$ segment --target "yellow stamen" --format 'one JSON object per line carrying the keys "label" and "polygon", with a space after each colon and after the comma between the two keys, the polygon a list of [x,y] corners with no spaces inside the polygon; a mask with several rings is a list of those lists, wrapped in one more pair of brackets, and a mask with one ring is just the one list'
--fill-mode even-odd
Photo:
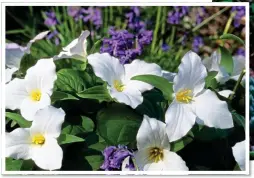
{"label": "yellow stamen", "polygon": [[118,80],[114,80],[113,85],[114,83],[114,87],[118,92],[122,92],[124,89],[124,85]]}
{"label": "yellow stamen", "polygon": [[152,147],[154,148],[150,148],[149,151],[149,160],[154,161],[152,162],[158,163],[161,159],[162,161],[164,156],[163,152],[163,149],[156,147]]}
{"label": "yellow stamen", "polygon": [[189,102],[193,101],[192,90],[188,89],[186,89],[179,91],[176,95],[176,99],[178,102],[185,103],[191,103]]}
{"label": "yellow stamen", "polygon": [[41,91],[38,89],[34,89],[36,90],[32,90],[30,94],[30,98],[34,101],[40,101],[41,97]]}
{"label": "yellow stamen", "polygon": [[34,135],[32,138],[32,143],[38,145],[43,145],[45,141],[45,137],[43,135],[39,134],[38,135]]}

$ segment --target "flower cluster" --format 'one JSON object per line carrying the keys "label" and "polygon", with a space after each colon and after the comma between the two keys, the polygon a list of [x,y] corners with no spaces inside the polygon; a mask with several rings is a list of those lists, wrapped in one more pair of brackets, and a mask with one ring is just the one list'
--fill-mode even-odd
{"label": "flower cluster", "polygon": [[[51,11],[47,12],[45,12],[46,18],[44,22],[45,25],[51,28],[55,28],[56,25],[60,23],[59,22],[56,16],[55,12]],[[60,40],[58,36],[59,33],[56,29],[52,31],[47,35],[47,39],[49,40],[54,39],[54,41],[55,45],[59,45],[60,44]]]}
{"label": "flower cluster", "polygon": [[192,50],[195,52],[199,52],[199,49],[204,45],[203,38],[201,36],[198,36],[194,37],[192,45]]}
{"label": "flower cluster", "polygon": [[236,28],[240,27],[242,18],[246,17],[245,16],[245,7],[243,6],[235,6],[232,8],[232,12],[235,12],[236,14],[234,18],[234,27]]}
{"label": "flower cluster", "polygon": [[168,17],[167,22],[171,24],[179,24],[182,19],[189,11],[190,7],[186,6],[174,6],[172,12],[171,10],[168,14]]}

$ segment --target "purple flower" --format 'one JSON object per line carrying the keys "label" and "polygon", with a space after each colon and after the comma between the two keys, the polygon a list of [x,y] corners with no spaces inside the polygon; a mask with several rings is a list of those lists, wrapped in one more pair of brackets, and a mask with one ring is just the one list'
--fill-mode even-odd
{"label": "purple flower", "polygon": [[234,18],[234,27],[236,28],[240,27],[241,23],[241,19],[245,16],[245,7],[243,6],[236,6],[232,7],[231,13],[232,12],[236,12],[236,14]]}
{"label": "purple flower", "polygon": [[55,12],[51,11],[49,12],[45,12],[45,13],[47,17],[44,22],[45,25],[49,27],[54,26],[58,23],[58,21],[56,17]]}
{"label": "purple flower", "polygon": [[84,9],[78,6],[68,6],[67,11],[69,16],[73,17],[75,21],[80,20],[78,19],[83,19],[84,15],[83,17],[82,10]]}
{"label": "purple flower", "polygon": [[237,52],[236,50],[236,55],[241,56],[245,56],[245,50],[242,48],[238,48]]}
{"label": "purple flower", "polygon": [[132,9],[127,13],[125,15],[126,19],[127,17],[128,23],[128,28],[134,31],[135,32],[139,32],[143,30],[144,30],[145,26],[145,23],[144,22],[140,20],[140,8],[135,6],[130,8]]}
{"label": "purple flower", "polygon": [[[104,162],[100,168],[107,171],[116,170],[120,170],[122,165],[122,163],[126,157],[131,156],[129,157],[133,157],[133,153],[128,150],[126,146],[121,146],[119,145],[118,147],[114,146],[110,146],[105,148],[103,152],[104,158]],[[134,170],[134,165],[132,162],[127,166],[130,168],[133,170]]]}
{"label": "purple flower", "polygon": [[193,41],[192,46],[192,50],[197,53],[198,53],[200,48],[204,45],[203,38],[199,36],[196,36]]}
{"label": "purple flower", "polygon": [[164,43],[163,45],[162,43],[161,49],[163,49],[161,50],[165,52],[170,50],[170,46]]}
{"label": "purple flower", "polygon": [[187,6],[174,6],[172,12],[171,10],[168,14],[168,17],[167,22],[171,24],[179,24],[183,17],[188,14],[189,10],[189,7]]}
{"label": "purple flower", "polygon": [[201,23],[204,19],[204,15],[206,14],[206,10],[205,7],[201,6],[200,8],[200,12],[199,10],[198,13],[196,15],[196,23],[197,25]]}
{"label": "purple flower", "polygon": [[52,31],[54,32],[50,32],[47,36],[48,41],[49,40],[53,39],[56,45],[59,45],[60,41],[57,35],[60,33],[56,30]]}
{"label": "purple flower", "polygon": [[87,9],[83,9],[80,11],[84,14],[83,19],[83,21],[86,22],[91,21],[89,22],[93,24],[97,27],[95,28],[98,29],[100,28],[102,24],[102,20],[101,9],[97,7],[97,8],[90,7],[86,10]]}

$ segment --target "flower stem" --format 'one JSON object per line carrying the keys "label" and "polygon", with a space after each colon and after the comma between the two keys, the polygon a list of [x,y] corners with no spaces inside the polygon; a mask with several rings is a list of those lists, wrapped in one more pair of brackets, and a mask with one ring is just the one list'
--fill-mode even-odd
{"label": "flower stem", "polygon": [[157,35],[159,30],[161,15],[162,8],[163,7],[159,6],[157,12],[156,22],[155,29],[153,35],[153,39],[151,48],[151,52],[154,53],[155,51],[155,47],[157,39]]}
{"label": "flower stem", "polygon": [[223,34],[227,34],[233,20],[236,14],[236,12],[232,12],[234,13],[231,13],[230,18],[228,20],[224,30]]}
{"label": "flower stem", "polygon": [[229,96],[229,100],[232,100],[236,92],[239,87],[244,76],[246,72],[245,68],[241,73],[234,88],[233,91],[233,93]]}

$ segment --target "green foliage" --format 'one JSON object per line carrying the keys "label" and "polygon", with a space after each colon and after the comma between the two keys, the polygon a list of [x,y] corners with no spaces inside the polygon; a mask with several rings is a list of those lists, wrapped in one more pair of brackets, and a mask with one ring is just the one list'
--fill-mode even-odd
{"label": "green foliage", "polygon": [[225,71],[226,69],[227,73],[232,74],[233,68],[233,60],[232,56],[229,51],[225,48],[224,47],[220,47],[221,59],[220,65],[225,68]]}
{"label": "green foliage", "polygon": [[10,119],[19,125],[20,127],[25,128],[29,128],[31,126],[32,122],[25,120],[20,114],[14,113],[6,112],[6,117]]}
{"label": "green foliage", "polygon": [[241,45],[245,45],[244,41],[242,39],[235,35],[231,34],[225,34],[221,36],[220,35],[220,39],[227,40],[233,40],[241,44]]}
{"label": "green foliage", "polygon": [[213,71],[209,72],[208,73],[208,74],[206,78],[205,79],[205,86],[206,88],[210,88],[214,89],[218,87],[219,84],[218,83],[215,78],[218,73],[219,72]]}
{"label": "green foliage", "polygon": [[6,170],[7,171],[27,171],[32,170],[34,166],[34,162],[31,160],[17,160],[10,158],[5,158]]}
{"label": "green foliage", "polygon": [[71,143],[80,142],[86,141],[84,139],[73,135],[67,134],[62,134],[58,137],[58,141],[59,145],[67,144]]}
{"label": "green foliage", "polygon": [[52,95],[51,96],[51,102],[54,103],[55,101],[66,100],[78,100],[78,98],[77,98],[74,96],[73,96],[70,94],[64,92],[58,91],[54,91]]}

